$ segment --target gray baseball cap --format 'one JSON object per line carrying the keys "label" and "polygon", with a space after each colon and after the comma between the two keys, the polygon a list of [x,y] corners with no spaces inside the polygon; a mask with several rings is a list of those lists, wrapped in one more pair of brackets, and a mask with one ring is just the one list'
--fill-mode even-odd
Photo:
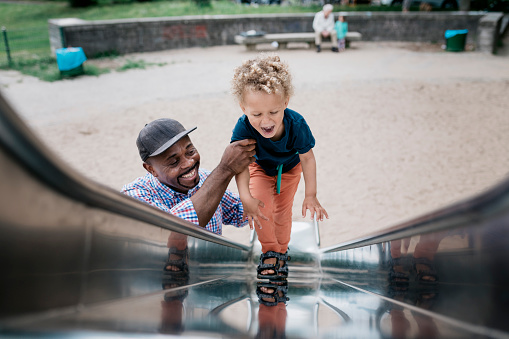
{"label": "gray baseball cap", "polygon": [[179,122],[173,119],[163,118],[152,121],[146,125],[140,132],[136,141],[140,156],[143,162],[145,161],[150,157],[161,154],[177,142],[183,137],[194,131],[197,127],[186,130]]}

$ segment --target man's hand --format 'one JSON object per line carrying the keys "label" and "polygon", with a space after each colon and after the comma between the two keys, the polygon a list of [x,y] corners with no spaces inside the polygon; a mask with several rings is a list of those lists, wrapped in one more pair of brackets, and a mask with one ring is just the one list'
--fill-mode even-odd
{"label": "man's hand", "polygon": [[230,171],[232,176],[236,175],[240,173],[246,169],[249,164],[255,161],[254,154],[255,156],[255,147],[256,141],[253,139],[246,139],[238,141],[232,143],[227,146],[224,152],[220,163],[218,166],[223,170]]}
{"label": "man's hand", "polygon": [[219,164],[211,173],[197,192],[190,198],[193,203],[201,227],[205,227],[211,219],[217,208],[233,176],[247,169],[248,165],[255,160],[255,140],[249,139],[230,143],[226,148]]}
{"label": "man's hand", "polygon": [[330,32],[326,30],[322,31],[322,36],[324,37],[328,37],[330,34]]}

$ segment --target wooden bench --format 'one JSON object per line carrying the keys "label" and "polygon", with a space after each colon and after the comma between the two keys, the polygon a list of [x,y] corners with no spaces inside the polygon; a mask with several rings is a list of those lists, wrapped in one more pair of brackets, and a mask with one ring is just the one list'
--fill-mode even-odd
{"label": "wooden bench", "polygon": [[[309,48],[315,48],[315,36],[314,32],[305,32],[303,33],[290,33],[268,34],[261,36],[245,37],[247,36],[237,35],[234,37],[234,41],[238,44],[242,44],[246,46],[247,50],[255,50],[257,45],[260,44],[277,42],[280,49],[286,49],[288,43],[308,43]],[[359,41],[363,38],[360,32],[347,32],[346,39],[346,47],[349,47],[349,43],[352,41]],[[330,42],[329,38],[323,38],[324,43]]]}

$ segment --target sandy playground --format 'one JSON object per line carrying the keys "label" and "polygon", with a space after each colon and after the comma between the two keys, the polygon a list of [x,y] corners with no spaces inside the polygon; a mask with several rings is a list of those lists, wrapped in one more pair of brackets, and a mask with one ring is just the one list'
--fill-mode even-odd
{"label": "sandy playground", "polygon": [[[294,48],[277,52],[290,66],[294,76],[295,94],[289,106],[305,116],[315,136],[319,198],[331,218],[319,225],[324,247],[370,234],[478,193],[506,178],[509,172],[509,57],[488,55],[477,52],[449,53],[436,46],[410,43],[377,43],[361,42],[339,55],[326,50],[319,54],[304,48]],[[187,127],[199,126],[191,136],[201,154],[202,168],[213,170],[230,138],[232,129],[241,112],[229,92],[230,80],[234,68],[244,60],[255,56],[256,52],[248,52],[241,46],[187,49],[131,55],[123,57],[167,64],[148,68],[48,83],[11,71],[0,71],[0,88],[26,121],[49,147],[80,173],[115,190],[144,173],[135,144],[136,135],[145,123],[160,117],[175,117]],[[224,236],[248,244],[249,229],[224,228]],[[300,221],[304,187],[302,179],[294,204],[293,219]],[[86,61],[91,63],[120,62],[114,61]],[[229,188],[237,190],[233,180]]]}

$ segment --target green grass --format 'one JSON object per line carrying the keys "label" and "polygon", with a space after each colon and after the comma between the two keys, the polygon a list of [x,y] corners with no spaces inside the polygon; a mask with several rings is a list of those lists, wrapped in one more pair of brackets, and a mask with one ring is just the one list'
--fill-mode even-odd
{"label": "green grass", "polygon": [[[62,76],[58,68],[55,57],[35,57],[30,59],[20,59],[13,61],[10,67],[4,66],[0,67],[0,69],[6,69],[8,68],[16,70],[23,74],[33,76],[45,81],[52,82],[66,78],[66,76]],[[91,65],[84,64],[84,75],[95,76],[110,72],[110,69],[101,68]]]}
{"label": "green grass", "polygon": [[[21,59],[13,61],[10,67],[6,65],[0,66],[0,69],[11,69],[16,70],[23,74],[33,76],[45,81],[52,82],[71,77],[66,75],[62,75],[59,70],[55,57],[35,57],[30,59]],[[167,63],[152,63],[141,60],[135,60],[127,59],[125,64],[115,69],[117,72],[123,72],[132,69],[144,69],[150,66],[163,66]],[[83,66],[85,76],[98,76],[112,71],[112,69],[98,67],[85,62]]]}
{"label": "green grass", "polygon": [[131,69],[144,69],[148,66],[156,65],[159,66],[163,66],[167,64],[165,63],[150,63],[146,62],[143,60],[135,60],[127,59],[126,63],[122,66],[117,68],[116,70],[120,72],[122,72]]}

